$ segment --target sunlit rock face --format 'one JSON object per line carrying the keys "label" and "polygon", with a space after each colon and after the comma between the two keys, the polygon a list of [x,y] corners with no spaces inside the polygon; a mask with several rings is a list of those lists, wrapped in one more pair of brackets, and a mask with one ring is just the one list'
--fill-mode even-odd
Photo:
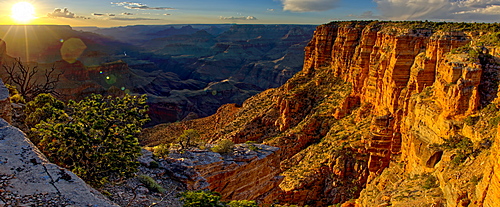
{"label": "sunlit rock face", "polygon": [[[205,139],[212,143],[222,139],[230,139],[237,143],[256,141],[280,148],[276,155],[283,179],[277,187],[259,196],[251,195],[264,203],[273,203],[322,206],[345,202],[353,198],[360,198],[348,204],[363,206],[409,206],[421,204],[454,206],[473,204],[479,206],[487,206],[498,201],[496,168],[498,161],[495,150],[498,145],[491,145],[497,138],[496,132],[498,121],[498,91],[499,69],[494,46],[481,47],[473,45],[481,37],[490,33],[471,31],[458,32],[440,31],[435,28],[410,29],[407,23],[373,22],[335,22],[318,27],[313,38],[305,49],[304,68],[280,88],[267,90],[247,100],[240,106],[223,106],[214,116],[153,128],[144,144],[160,143],[165,139],[177,136],[187,127],[199,130]],[[450,149],[446,144],[452,138],[460,139],[461,144]]]}

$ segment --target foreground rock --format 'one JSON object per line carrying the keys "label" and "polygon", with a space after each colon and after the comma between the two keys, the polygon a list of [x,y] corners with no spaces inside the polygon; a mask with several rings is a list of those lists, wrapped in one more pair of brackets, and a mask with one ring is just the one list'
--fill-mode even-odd
{"label": "foreground rock", "polygon": [[0,118],[0,206],[19,206],[23,205],[30,206],[66,206],[70,205],[77,206],[118,206],[105,198],[101,193],[90,187],[82,180],[74,174],[67,170],[49,162],[44,156],[25,136],[20,130],[10,125],[4,120]]}
{"label": "foreground rock", "polygon": [[11,122],[12,113],[11,108],[11,104],[9,100],[9,94],[8,90],[3,83],[1,79],[0,80],[0,118],[2,118],[8,122]]}

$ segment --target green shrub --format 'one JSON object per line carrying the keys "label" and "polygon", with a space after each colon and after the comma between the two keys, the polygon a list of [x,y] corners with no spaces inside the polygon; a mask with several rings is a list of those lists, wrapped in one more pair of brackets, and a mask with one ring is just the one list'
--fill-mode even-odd
{"label": "green shrub", "polygon": [[255,202],[257,201],[240,200],[234,200],[227,203],[227,206],[230,207],[258,207],[257,203]]}
{"label": "green shrub", "polygon": [[480,117],[478,116],[468,116],[462,121],[469,126],[473,126],[474,125],[479,121]]}
{"label": "green shrub", "polygon": [[126,95],[122,98],[103,97],[94,94],[79,102],[69,101],[64,114],[59,117],[52,116],[36,125],[33,130],[41,139],[39,147],[51,161],[72,171],[90,184],[98,187],[110,179],[117,179],[133,175],[137,170],[139,164],[136,160],[140,154],[141,148],[136,137],[141,131],[143,126],[148,120],[146,100],[145,96],[138,97]]}
{"label": "green shrub", "polygon": [[479,177],[475,175],[474,174],[470,180],[470,182],[474,184],[475,185],[476,185],[481,181],[482,177]]}
{"label": "green shrub", "polygon": [[147,175],[139,175],[138,177],[139,181],[145,185],[147,189],[148,188],[151,191],[162,193],[164,193],[166,190],[154,180],[154,179]]}
{"label": "green shrub", "polygon": [[260,150],[260,148],[256,146],[254,141],[249,141],[245,142],[250,150],[255,151]]}
{"label": "green shrub", "polygon": [[151,161],[149,164],[149,168],[158,168],[159,167],[159,163],[155,161]]}
{"label": "green shrub", "polygon": [[197,131],[193,129],[187,129],[189,130],[185,130],[182,135],[181,135],[177,138],[177,142],[181,147],[182,150],[192,147],[200,147],[205,144],[203,143],[202,139],[201,141],[198,131]]}
{"label": "green shrub", "polygon": [[498,125],[500,122],[500,116],[496,116],[498,117],[494,117],[489,120],[489,124],[494,127],[498,126]]}
{"label": "green shrub", "polygon": [[234,146],[234,144],[231,140],[225,139],[223,139],[219,141],[215,146],[211,148],[211,151],[218,153],[227,153],[233,150]]}
{"label": "green shrub", "polygon": [[170,150],[169,152],[169,145],[167,144],[161,144],[154,147],[152,148],[154,156],[158,157],[159,158],[164,158],[169,155]]}
{"label": "green shrub", "polygon": [[435,176],[431,175],[426,175],[426,180],[425,180],[423,185],[421,186],[425,189],[429,189],[439,187],[439,185],[437,181],[437,178]]}
{"label": "green shrub", "polygon": [[225,207],[225,206],[220,200],[221,197],[219,193],[210,191],[197,190],[199,191],[186,191],[182,193],[181,192],[181,196],[180,200],[184,203],[182,207]]}
{"label": "green shrub", "polygon": [[54,119],[58,121],[65,119],[64,112],[65,106],[64,102],[58,100],[50,94],[39,94],[34,100],[27,103],[25,109],[26,116],[25,123],[29,129],[35,127],[39,123],[46,120],[50,119]]}

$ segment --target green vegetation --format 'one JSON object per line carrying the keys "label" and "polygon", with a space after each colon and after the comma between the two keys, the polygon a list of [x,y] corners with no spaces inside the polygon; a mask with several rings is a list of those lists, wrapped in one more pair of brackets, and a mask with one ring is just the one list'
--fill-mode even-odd
{"label": "green vegetation", "polygon": [[162,193],[164,193],[166,190],[154,180],[154,179],[147,175],[139,175],[138,177],[139,181],[145,185],[147,189],[148,188],[151,191]]}
{"label": "green vegetation", "polygon": [[485,46],[500,46],[500,32],[495,32],[493,33],[492,33],[484,35],[481,36],[479,41],[481,41],[479,42]]}
{"label": "green vegetation", "polygon": [[257,203],[255,201],[241,200],[232,200],[234,201],[230,201],[227,205],[229,207],[258,207]]}
{"label": "green vegetation", "polygon": [[454,150],[456,151],[456,155],[452,158],[452,163],[457,165],[462,163],[470,156],[474,156],[478,154],[480,150],[474,150],[473,144],[471,140],[469,138],[459,135],[454,135],[456,136],[451,136],[447,139],[445,139],[443,144],[434,144],[433,147],[435,147],[439,149]]}
{"label": "green vegetation", "polygon": [[260,148],[256,146],[254,141],[248,141],[244,143],[248,146],[248,147],[250,150],[255,151],[259,150]]}
{"label": "green vegetation", "polygon": [[454,54],[467,54],[472,60],[473,61],[479,61],[479,59],[482,54],[482,49],[477,47],[471,47],[470,45],[466,45],[452,50],[451,53]]}
{"label": "green vegetation", "polygon": [[180,200],[184,203],[182,207],[225,207],[225,206],[220,200],[221,197],[219,193],[210,191],[197,190],[199,191],[186,191],[182,193],[181,192],[181,196]]}
{"label": "green vegetation", "polygon": [[420,21],[375,21],[372,20],[368,21],[339,21],[341,22],[334,21],[329,24],[345,25],[349,25],[352,27],[367,25],[374,27],[380,27],[384,25],[390,26],[394,26],[395,28],[416,30],[417,29],[429,29],[435,31],[443,31],[447,32],[456,31],[473,31],[496,32],[500,32],[500,23],[477,23],[455,22],[442,22]]}
{"label": "green vegetation", "polygon": [[232,140],[225,139],[223,139],[219,141],[215,146],[211,148],[211,151],[218,153],[227,153],[232,151],[234,147],[234,142],[230,141]]}
{"label": "green vegetation", "polygon": [[7,84],[4,84],[7,89],[8,89],[10,97],[10,101],[13,103],[26,103],[25,99],[19,93],[15,86]]}
{"label": "green vegetation", "polygon": [[425,180],[422,186],[425,189],[429,189],[439,187],[439,183],[436,181],[438,181],[436,177],[432,175],[427,174],[422,176],[426,177],[425,178]]}
{"label": "green vegetation", "polygon": [[26,115],[25,123],[27,127],[31,129],[44,120],[53,120],[60,121],[66,117],[64,117],[65,111],[64,112],[65,106],[64,102],[60,101],[51,95],[49,94],[39,94],[34,100],[27,103],[24,111]]}
{"label": "green vegetation", "polygon": [[163,158],[167,157],[170,151],[169,149],[170,145],[168,144],[161,144],[156,146],[152,149],[154,156],[155,156],[159,158]]}
{"label": "green vegetation", "polygon": [[139,97],[126,95],[122,98],[105,97],[94,94],[78,102],[70,101],[65,108],[63,115],[59,108],[50,106],[48,110],[54,110],[47,117],[45,113],[36,116],[44,117],[32,130],[40,140],[39,147],[50,160],[56,164],[69,169],[94,186],[98,186],[110,180],[133,175],[139,165],[136,159],[140,154],[141,149],[136,137],[141,131],[143,126],[148,120],[146,101],[145,95]]}
{"label": "green vegetation", "polygon": [[474,116],[470,115],[472,116],[466,116],[468,117],[464,118],[463,122],[469,126],[473,126],[474,125],[479,121],[480,117],[478,116]]}
{"label": "green vegetation", "polygon": [[470,182],[474,185],[476,185],[481,181],[482,177],[479,177],[475,175],[473,175],[470,180]]}
{"label": "green vegetation", "polygon": [[183,132],[183,134],[178,137],[177,142],[181,147],[181,151],[182,150],[193,147],[200,147],[204,146],[204,144],[200,138],[199,132],[193,129],[188,129]]}
{"label": "green vegetation", "polygon": [[227,203],[220,201],[221,196],[218,192],[198,190],[199,191],[186,191],[180,194],[181,198],[179,199],[184,203],[182,207],[240,207],[258,207],[257,203],[256,201],[242,200],[234,200]]}

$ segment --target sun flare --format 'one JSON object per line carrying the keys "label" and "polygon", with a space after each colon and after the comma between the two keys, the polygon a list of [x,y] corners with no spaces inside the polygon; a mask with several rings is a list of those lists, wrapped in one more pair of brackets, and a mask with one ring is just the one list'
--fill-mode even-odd
{"label": "sun flare", "polygon": [[11,16],[14,21],[18,23],[28,23],[32,20],[36,18],[35,15],[35,10],[34,6],[30,3],[26,2],[19,2],[15,4],[11,7],[12,12]]}

